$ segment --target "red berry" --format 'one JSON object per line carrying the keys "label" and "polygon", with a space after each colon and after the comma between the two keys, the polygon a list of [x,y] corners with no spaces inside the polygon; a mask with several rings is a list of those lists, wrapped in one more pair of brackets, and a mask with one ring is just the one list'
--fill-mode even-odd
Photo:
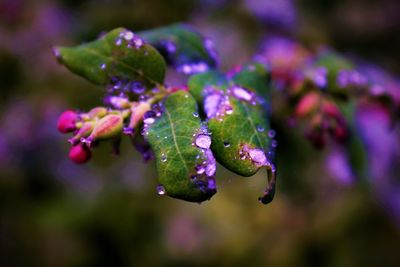
{"label": "red berry", "polygon": [[69,157],[74,163],[78,164],[82,164],[87,162],[91,157],[91,152],[89,148],[85,145],[81,144],[79,144],[70,148]]}
{"label": "red berry", "polygon": [[67,110],[62,113],[59,118],[58,121],[57,127],[60,132],[63,133],[68,133],[73,131],[77,129],[76,128],[75,124],[78,118],[78,116],[76,112],[71,110]]}

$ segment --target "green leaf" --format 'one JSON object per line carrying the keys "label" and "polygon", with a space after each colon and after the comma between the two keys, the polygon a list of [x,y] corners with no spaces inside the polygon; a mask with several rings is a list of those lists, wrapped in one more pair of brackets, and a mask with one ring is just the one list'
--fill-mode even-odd
{"label": "green leaf", "polygon": [[96,84],[101,85],[106,85],[112,83],[114,79],[121,80],[135,81],[142,83],[145,87],[150,88],[163,83],[166,69],[166,65],[164,59],[155,48],[148,44],[143,44],[141,39],[124,28],[117,28],[106,34],[97,40],[74,47],[55,47],[54,52],[60,63],[64,64],[68,69]]}
{"label": "green leaf", "polygon": [[343,92],[344,90],[338,87],[336,82],[337,76],[340,70],[349,70],[354,68],[353,63],[339,54],[334,52],[327,52],[318,56],[314,64],[317,66],[325,67],[327,71],[328,86],[328,90],[334,92]]}
{"label": "green leaf", "polygon": [[210,199],[216,192],[215,181],[214,177],[216,166],[215,160],[209,147],[211,140],[197,113],[197,105],[195,100],[188,92],[178,91],[168,96],[165,101],[163,114],[153,123],[147,126],[147,137],[151,147],[155,154],[159,181],[160,183],[159,193],[165,193],[170,196],[176,198],[194,202],[200,202]]}
{"label": "green leaf", "polygon": [[163,54],[168,64],[187,74],[201,72],[207,69],[216,67],[217,63],[217,56],[215,50],[211,41],[206,39],[188,25],[182,24],[174,24],[172,25],[147,31],[139,32],[138,34],[155,47]]}
{"label": "green leaf", "polygon": [[[237,74],[238,83],[233,80],[229,80],[229,87],[218,85],[223,80],[219,74],[212,73],[198,74],[189,81],[189,91],[195,95],[199,95],[200,88],[202,88],[202,98],[200,102],[207,117],[208,121],[208,126],[212,134],[212,143],[211,147],[218,162],[228,169],[242,176],[252,176],[262,167],[266,167],[269,173],[269,184],[264,197],[260,198],[263,203],[267,203],[272,200],[275,188],[275,174],[273,141],[273,137],[269,137],[270,129],[270,123],[269,118],[265,115],[264,102],[255,92],[257,86],[263,90],[267,88],[262,85],[258,79],[246,79],[246,75],[242,74]],[[249,76],[253,75],[251,71],[245,70]],[[245,88],[242,84],[246,84],[250,88]],[[250,81],[257,81],[257,83],[250,83]]]}

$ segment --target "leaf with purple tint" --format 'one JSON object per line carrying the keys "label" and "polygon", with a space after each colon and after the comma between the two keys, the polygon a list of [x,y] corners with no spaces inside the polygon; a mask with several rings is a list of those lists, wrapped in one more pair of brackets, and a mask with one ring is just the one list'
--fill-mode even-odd
{"label": "leaf with purple tint", "polygon": [[182,24],[174,24],[172,25],[147,31],[140,32],[139,35],[159,50],[161,54],[165,57],[167,63],[181,72],[188,74],[200,73],[216,67],[218,61],[216,52],[213,44],[210,40],[206,39],[188,25]]}
{"label": "leaf with purple tint", "polygon": [[203,88],[201,101],[203,111],[207,118],[208,122],[208,126],[212,134],[212,143],[211,147],[218,162],[228,169],[242,176],[252,176],[262,167],[266,167],[270,181],[265,194],[261,199],[262,203],[267,203],[273,199],[275,180],[274,147],[277,145],[274,139],[274,133],[270,128],[270,123],[265,111],[264,106],[265,101],[261,98],[250,88],[246,88],[241,84],[252,85],[242,76],[242,82],[229,81],[229,86],[221,86],[217,83],[224,79],[210,79],[206,82],[207,79],[202,79],[201,76],[207,77],[206,74],[195,75],[200,78],[192,78],[189,84],[189,91],[197,96],[199,88]]}
{"label": "leaf with purple tint", "polygon": [[210,199],[216,192],[216,186],[214,177],[216,169],[216,163],[210,148],[211,142],[211,138],[206,127],[202,125],[201,121],[197,113],[197,105],[195,100],[188,92],[178,91],[168,96],[165,100],[162,114],[154,119],[149,121],[147,125],[145,120],[144,133],[155,155],[158,174],[160,184],[157,190],[160,195],[165,194],[175,198],[193,202],[200,202]]}
{"label": "leaf with purple tint", "polygon": [[354,68],[353,64],[349,60],[334,52],[325,52],[318,56],[313,64],[316,66],[316,72],[311,75],[316,76],[321,75],[321,72],[325,72],[324,76],[326,76],[326,87],[329,91],[336,92],[343,92],[343,89],[338,86],[338,80],[340,72],[346,70],[350,70]]}
{"label": "leaf with purple tint", "polygon": [[134,81],[143,85],[148,88],[150,88],[163,83],[166,69],[166,65],[164,59],[156,49],[150,45],[145,43],[142,39],[132,32],[122,28],[118,28],[111,31],[97,40],[88,43],[73,47],[54,47],[54,53],[60,63],[64,65],[70,70],[96,84],[103,85],[112,84],[122,80],[127,81]]}

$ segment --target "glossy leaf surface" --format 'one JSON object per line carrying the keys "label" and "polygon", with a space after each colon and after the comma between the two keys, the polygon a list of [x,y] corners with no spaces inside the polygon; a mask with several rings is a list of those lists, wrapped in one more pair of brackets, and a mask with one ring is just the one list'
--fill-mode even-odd
{"label": "glossy leaf surface", "polygon": [[179,91],[167,97],[164,104],[164,110],[161,116],[155,120],[155,122],[149,125],[146,135],[155,155],[159,182],[160,182],[159,194],[166,194],[172,197],[195,202],[200,202],[210,199],[216,191],[214,175],[216,169],[215,160],[211,151],[209,148],[211,140],[197,113],[197,105],[195,99],[187,92]]}
{"label": "glossy leaf surface", "polygon": [[58,60],[70,70],[96,84],[101,85],[106,85],[118,81],[123,80],[140,82],[146,87],[150,88],[158,84],[163,84],[166,67],[164,59],[156,49],[150,45],[143,43],[142,39],[128,30],[121,28],[113,30],[94,41],[73,47],[54,47],[54,53]]}
{"label": "glossy leaf surface", "polygon": [[184,24],[174,24],[172,25],[147,31],[140,32],[139,35],[159,50],[166,60],[168,64],[176,68],[177,70],[187,74],[198,73],[216,67],[217,63],[217,55],[212,42],[201,35],[189,26]]}

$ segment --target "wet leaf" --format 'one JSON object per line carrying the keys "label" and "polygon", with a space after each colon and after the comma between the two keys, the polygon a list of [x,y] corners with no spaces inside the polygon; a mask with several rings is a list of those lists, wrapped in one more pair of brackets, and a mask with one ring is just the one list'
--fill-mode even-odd
{"label": "wet leaf", "polygon": [[179,91],[167,97],[164,104],[163,114],[148,126],[147,137],[151,147],[155,155],[159,181],[160,185],[158,189],[159,194],[166,194],[172,197],[194,202],[200,202],[210,199],[216,192],[214,175],[216,166],[214,157],[209,146],[211,141],[206,128],[202,126],[200,118],[196,116],[197,106],[195,99],[187,92]]}
{"label": "wet leaf", "polygon": [[183,73],[189,74],[203,72],[211,68],[217,67],[217,55],[211,41],[206,39],[188,25],[182,24],[174,24],[172,25],[138,33],[144,38],[144,39],[157,48],[166,59],[167,63]]}
{"label": "wet leaf", "polygon": [[113,30],[94,41],[74,47],[54,47],[54,53],[58,60],[70,70],[96,84],[101,85],[106,85],[111,83],[115,80],[132,80],[140,83],[149,88],[153,87],[158,84],[163,84],[166,66],[163,58],[157,50],[149,44],[145,44],[138,36],[127,30],[122,28],[118,28]]}
{"label": "wet leaf", "polygon": [[[245,75],[237,74],[238,83],[233,80],[229,80],[229,86],[221,86],[217,83],[222,80],[220,74],[211,73],[197,75],[190,80],[189,85],[189,91],[195,95],[199,95],[200,88],[203,88],[201,103],[202,108],[207,117],[208,122],[208,126],[212,134],[212,143],[211,147],[218,162],[228,169],[242,176],[252,176],[262,167],[266,167],[268,171],[270,181],[265,195],[261,200],[264,204],[272,200],[275,188],[274,144],[276,144],[273,139],[274,133],[270,128],[270,121],[266,114],[264,106],[265,101],[260,98],[254,90],[257,86],[261,91],[268,88],[259,84],[258,79],[254,79],[257,83],[251,83],[252,79],[246,79]],[[248,88],[242,86],[248,84]]]}

